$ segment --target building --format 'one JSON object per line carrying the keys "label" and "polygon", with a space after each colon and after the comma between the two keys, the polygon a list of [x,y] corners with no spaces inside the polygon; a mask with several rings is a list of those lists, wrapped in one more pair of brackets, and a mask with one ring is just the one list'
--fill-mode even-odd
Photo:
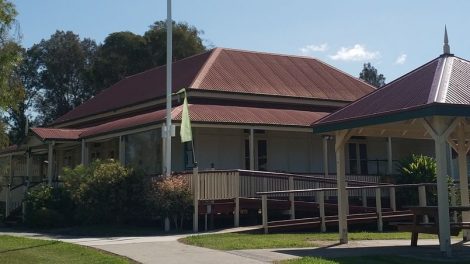
{"label": "building", "polygon": [[[330,136],[313,135],[311,125],[318,120],[375,90],[364,82],[314,58],[217,48],[173,63],[173,92],[185,87],[190,105],[189,109],[193,128],[194,144],[181,144],[178,136],[174,137],[172,143],[172,167],[174,171],[185,171],[193,168],[193,152],[201,170],[222,170],[239,169],[329,176],[331,172],[335,172],[334,145],[329,143]],[[31,128],[24,144],[6,149],[0,155],[4,168],[3,185],[10,185],[10,191],[26,182],[52,182],[58,179],[63,168],[88,163],[95,159],[115,158],[124,164],[143,168],[148,175],[161,175],[164,169],[163,152],[161,133],[165,118],[165,102],[166,68],[162,66],[125,78],[56,120],[47,127]],[[350,140],[347,147],[347,173],[354,175],[383,175],[393,173],[393,161],[411,153],[432,153],[432,146],[415,140],[366,137],[355,137]],[[182,110],[180,98],[175,95],[173,101],[172,119],[176,125],[177,135]],[[0,200],[7,196],[2,194]]]}

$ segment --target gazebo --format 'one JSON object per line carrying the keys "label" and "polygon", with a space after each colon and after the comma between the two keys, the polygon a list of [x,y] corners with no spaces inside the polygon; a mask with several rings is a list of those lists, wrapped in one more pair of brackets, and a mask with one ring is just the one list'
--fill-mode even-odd
{"label": "gazebo", "polygon": [[[314,133],[334,134],[336,139],[335,148],[336,154],[338,197],[338,208],[340,243],[348,243],[347,211],[348,205],[345,176],[345,143],[353,136],[409,138],[416,139],[430,139],[434,141],[437,166],[437,183],[440,251],[451,256],[450,225],[447,178],[447,165],[448,143],[458,155],[458,161],[460,184],[461,206],[469,206],[467,161],[466,157],[470,147],[470,61],[457,57],[450,53],[450,48],[448,44],[447,31],[445,30],[443,53],[437,58],[408,73],[385,86],[314,123]],[[470,215],[466,211],[462,215],[462,221],[470,221]],[[470,238],[469,233],[465,231],[464,240]]]}

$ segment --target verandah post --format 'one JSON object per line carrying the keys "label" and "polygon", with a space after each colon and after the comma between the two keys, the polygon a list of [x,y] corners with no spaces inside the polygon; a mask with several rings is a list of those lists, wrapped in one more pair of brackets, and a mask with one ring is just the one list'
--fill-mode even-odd
{"label": "verandah post", "polygon": [[392,211],[396,211],[397,210],[396,205],[396,191],[395,187],[391,187],[390,186],[389,191],[390,207]]}
{"label": "verandah post", "polygon": [[325,198],[324,200],[325,194],[324,196],[324,191],[319,191],[317,197],[319,198],[318,203],[319,201],[319,207],[321,223],[321,232],[326,232],[326,225],[325,208]]}
{"label": "verandah post", "polygon": [[266,234],[268,233],[268,220],[267,211],[268,213],[267,204],[267,196],[268,195],[264,194],[262,196],[262,223],[265,235]]}
{"label": "verandah post", "polygon": [[348,243],[348,234],[347,217],[349,205],[348,204],[348,193],[346,189],[345,161],[345,144],[350,137],[348,130],[344,130],[336,132],[336,142],[335,146],[336,158],[337,181],[338,209],[339,233],[340,243]]}
{"label": "verandah post", "polygon": [[193,205],[194,209],[193,220],[193,232],[198,232],[199,222],[198,224],[199,210],[198,212],[199,206],[199,180],[198,167],[194,167],[193,170],[192,180],[193,182]]}
{"label": "verandah post", "polygon": [[[291,220],[295,219],[295,194],[293,193],[289,193],[290,209],[290,218]],[[293,190],[294,188],[294,180],[293,176],[289,176],[288,181],[288,186],[289,190]]]}
{"label": "verandah post", "polygon": [[381,232],[383,231],[383,225],[382,212],[381,195],[381,190],[380,188],[376,188],[376,205],[377,219],[378,219],[377,223],[378,227],[378,231]]}
{"label": "verandah post", "polygon": [[[425,185],[419,185],[418,188],[419,202],[419,206],[423,207],[427,206],[426,188]],[[424,224],[429,222],[428,216],[426,214],[423,219]]]}

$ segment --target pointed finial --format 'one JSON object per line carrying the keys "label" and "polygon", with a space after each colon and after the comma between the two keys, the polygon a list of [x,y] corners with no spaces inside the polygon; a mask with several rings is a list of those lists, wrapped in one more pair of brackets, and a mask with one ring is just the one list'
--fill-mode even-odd
{"label": "pointed finial", "polygon": [[445,27],[444,43],[443,48],[443,54],[447,54],[446,55],[450,54],[450,47],[448,43],[448,38],[446,26]]}

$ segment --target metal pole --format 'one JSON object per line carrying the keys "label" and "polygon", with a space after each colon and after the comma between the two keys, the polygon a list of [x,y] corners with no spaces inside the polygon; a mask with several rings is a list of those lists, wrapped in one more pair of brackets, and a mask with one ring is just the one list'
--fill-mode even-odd
{"label": "metal pole", "polygon": [[169,177],[171,174],[171,138],[172,126],[171,121],[172,99],[172,28],[171,5],[171,0],[167,0],[167,55],[166,62],[167,60],[166,71],[167,75],[166,76],[166,122],[166,129],[165,133],[166,139],[166,148],[165,159],[166,163],[165,170],[165,174]]}

